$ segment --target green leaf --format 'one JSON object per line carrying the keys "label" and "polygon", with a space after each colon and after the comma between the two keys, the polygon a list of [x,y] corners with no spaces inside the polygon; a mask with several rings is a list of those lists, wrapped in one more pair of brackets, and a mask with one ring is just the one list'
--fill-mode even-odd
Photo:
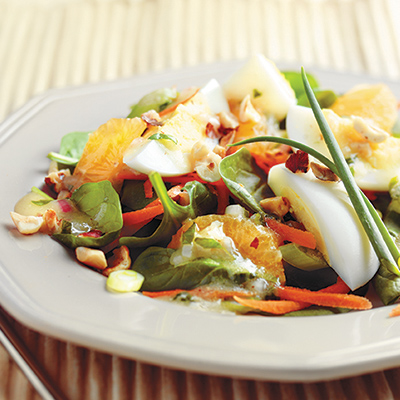
{"label": "green leaf", "polygon": [[48,158],[66,166],[75,166],[78,162],[83,152],[85,146],[88,140],[90,132],[72,132],[63,136],[61,143],[60,148],[58,153],[52,152],[48,154]]}
{"label": "green leaf", "polygon": [[206,258],[198,259],[175,266],[170,263],[170,258],[174,250],[160,247],[149,247],[140,254],[133,264],[132,269],[142,274],[145,278],[142,288],[145,291],[154,291],[180,289],[185,289],[189,290],[202,285],[208,284],[218,278],[224,280],[229,279],[229,273],[217,260]]}
{"label": "green leaf", "polygon": [[[282,73],[294,91],[297,99],[305,94],[304,86],[301,73],[300,72],[292,71],[283,71]],[[317,79],[316,79],[314,75],[307,73],[307,77],[309,82],[312,89],[316,89],[319,88],[319,83]]]}
{"label": "green leaf", "polygon": [[262,196],[260,195],[267,187],[265,180],[261,172],[257,170],[253,163],[253,159],[250,153],[246,148],[243,148],[229,156],[225,157],[220,163],[219,169],[223,180],[231,193],[252,210],[257,213],[264,214],[264,212],[260,206],[259,201]]}
{"label": "green leaf", "polygon": [[123,224],[121,208],[118,194],[114,189],[109,181],[94,182],[86,183],[73,192],[70,200],[80,213],[82,213],[82,218],[89,222],[88,230],[99,230],[104,234],[100,237],[80,237],[73,233],[73,222],[66,221],[63,225],[63,232],[51,236],[56,240],[71,248],[75,248],[81,246],[97,248],[107,245],[118,237]]}
{"label": "green leaf", "polygon": [[218,249],[222,248],[222,246],[217,240],[210,238],[208,238],[198,237],[194,239],[194,242],[198,245],[206,249],[214,249],[218,248]]}
{"label": "green leaf", "polygon": [[[317,100],[321,108],[328,108],[336,101],[337,97],[336,93],[331,90],[325,90],[313,89],[314,93]],[[310,107],[310,103],[309,101],[306,92],[298,97],[298,105],[308,107]]]}
{"label": "green leaf", "polygon": [[397,273],[393,273],[393,266],[384,259],[381,264],[377,273],[373,279],[373,283],[375,290],[379,297],[385,305],[392,304],[398,300],[400,296],[400,277]]}
{"label": "green leaf", "polygon": [[171,135],[169,135],[162,133],[159,132],[154,134],[147,138],[150,140],[169,140],[176,144],[178,144],[178,142],[177,138]]}
{"label": "green leaf", "polygon": [[131,111],[127,118],[141,117],[142,114],[150,110],[155,110],[157,113],[163,110],[177,98],[178,94],[175,88],[163,88],[154,91],[146,95],[140,99],[138,103],[131,107]]}
{"label": "green leaf", "polygon": [[127,207],[131,210],[137,210],[142,209],[156,199],[158,195],[154,194],[151,198],[146,198],[144,188],[144,181],[138,180],[125,180],[123,186],[121,190],[121,202],[123,206]]}
{"label": "green leaf", "polygon": [[204,185],[196,181],[188,182],[182,190],[188,191],[190,203],[186,206],[182,206],[176,203],[169,197],[164,183],[159,173],[153,172],[148,176],[164,208],[164,212],[162,220],[159,226],[153,234],[147,237],[122,237],[119,244],[131,247],[146,247],[158,244],[165,244],[170,240],[172,236],[180,227],[185,220],[189,218],[193,219],[200,215],[208,214],[215,209],[217,204],[216,196]]}

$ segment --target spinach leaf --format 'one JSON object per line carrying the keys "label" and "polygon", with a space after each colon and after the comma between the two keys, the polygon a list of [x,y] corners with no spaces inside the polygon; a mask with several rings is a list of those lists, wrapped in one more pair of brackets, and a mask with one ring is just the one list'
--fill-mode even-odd
{"label": "spinach leaf", "polygon": [[137,210],[142,209],[157,198],[155,194],[150,198],[146,198],[144,188],[144,182],[139,180],[125,180],[123,186],[121,190],[121,202],[123,206],[127,207],[131,210]]}
{"label": "spinach leaf", "polygon": [[[302,78],[301,73],[294,71],[283,71],[282,73],[294,91],[296,96],[296,98],[298,98],[305,93],[304,86]],[[319,88],[319,83],[317,79],[312,75],[308,73],[306,74],[307,78],[313,90],[314,89]]]}
{"label": "spinach leaf", "polygon": [[142,288],[142,290],[154,291],[178,289],[185,289],[189,290],[199,286],[208,284],[217,281],[229,281],[239,284],[254,277],[252,274],[242,269],[229,268],[229,264],[216,259],[203,257],[188,261],[178,265],[174,265],[170,263],[170,259],[175,250],[167,248],[157,247],[149,247],[138,256],[133,265],[132,269],[142,274],[145,278]]}
{"label": "spinach leaf", "polygon": [[265,214],[259,204],[259,202],[263,196],[262,194],[268,187],[265,182],[266,180],[262,172],[257,169],[253,162],[253,159],[249,151],[245,148],[241,148],[240,150],[224,158],[220,163],[219,169],[223,180],[231,193],[253,211],[261,214]]}
{"label": "spinach leaf", "polygon": [[131,247],[146,247],[158,244],[165,244],[170,240],[172,236],[180,227],[183,222],[189,218],[193,219],[200,215],[209,213],[215,210],[217,203],[217,198],[206,186],[196,181],[188,182],[182,190],[188,191],[190,203],[186,206],[182,206],[176,203],[169,197],[165,186],[159,173],[153,172],[148,176],[164,208],[164,212],[162,220],[159,226],[151,236],[147,237],[122,237],[119,244]]}
{"label": "spinach leaf", "polygon": [[207,258],[198,259],[175,266],[170,263],[170,258],[174,250],[160,247],[150,247],[143,252],[134,262],[132,269],[142,274],[145,278],[142,289],[146,291],[153,291],[179,289],[192,289],[198,286],[210,283],[216,277],[227,279],[229,274],[226,269],[221,266],[220,262]]}
{"label": "spinach leaf", "polygon": [[131,107],[131,111],[127,118],[141,117],[142,114],[150,110],[154,110],[158,113],[164,109],[175,100],[178,94],[175,88],[163,88],[154,91],[146,95],[139,100],[139,102]]}
{"label": "spinach leaf", "polygon": [[103,235],[100,237],[84,237],[74,234],[73,222],[65,221],[63,224],[63,229],[61,233],[54,234],[52,237],[58,241],[71,248],[75,248],[81,246],[97,248],[105,245],[111,242],[117,238],[122,228],[122,215],[119,197],[109,181],[94,182],[86,183],[73,192],[70,200],[81,214],[87,224],[89,220],[89,229],[102,231]]}
{"label": "spinach leaf", "polygon": [[83,152],[85,146],[88,140],[90,132],[72,132],[63,136],[61,143],[60,148],[58,153],[52,152],[48,154],[48,158],[66,166],[76,166]]}
{"label": "spinach leaf", "polygon": [[[295,93],[296,97],[298,101],[298,105],[309,107],[311,106],[306,95],[302,78],[301,73],[292,71],[286,71],[282,73],[288,81]],[[321,108],[327,108],[331,106],[335,101],[337,99],[337,95],[331,90],[321,90],[318,80],[311,74],[307,73],[306,76]]]}
{"label": "spinach leaf", "polygon": [[373,283],[375,290],[379,297],[385,305],[392,304],[399,299],[400,295],[400,278],[398,274],[392,272],[392,268],[390,262],[389,264],[386,260],[382,260],[381,264],[376,275],[375,275],[373,279]]}

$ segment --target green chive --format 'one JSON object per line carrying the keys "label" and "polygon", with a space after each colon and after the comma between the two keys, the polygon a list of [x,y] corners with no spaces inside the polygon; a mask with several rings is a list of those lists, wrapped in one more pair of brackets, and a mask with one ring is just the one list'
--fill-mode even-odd
{"label": "green chive", "polygon": [[[322,134],[338,171],[338,175],[341,179],[348,193],[351,202],[380,261],[385,260],[394,266],[393,267],[397,265],[398,259],[392,253],[393,249],[392,240],[384,237],[379,230],[378,226],[370,211],[371,210],[367,205],[363,196],[354,180],[349,167],[346,162],[342,152],[326,120],[311,88],[303,67],[301,71],[306,93],[315,117],[320,128]],[[398,275],[400,275],[400,271],[396,266],[395,270]]]}

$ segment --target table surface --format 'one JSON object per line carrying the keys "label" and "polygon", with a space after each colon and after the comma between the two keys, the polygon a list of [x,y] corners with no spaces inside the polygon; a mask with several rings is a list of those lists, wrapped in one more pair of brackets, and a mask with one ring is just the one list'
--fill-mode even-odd
{"label": "table surface", "polygon": [[[338,71],[366,74],[400,80],[400,2],[396,0],[134,0],[128,1],[0,0],[0,122],[33,96],[49,89],[117,79],[142,73],[215,62],[243,59],[259,52],[278,63],[295,63]],[[337,380],[303,384],[271,382],[213,376],[169,369],[94,351],[45,336],[26,327],[8,315],[9,322],[32,354],[68,399],[241,399],[395,399],[400,398],[400,368]],[[40,395],[4,348],[0,347],[0,399],[40,399]]]}

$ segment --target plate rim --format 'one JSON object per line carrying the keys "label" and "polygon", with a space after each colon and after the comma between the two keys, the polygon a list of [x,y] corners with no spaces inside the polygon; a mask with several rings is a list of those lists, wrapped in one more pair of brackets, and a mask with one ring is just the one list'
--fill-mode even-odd
{"label": "plate rim", "polygon": [[[133,352],[117,343],[113,343],[111,347],[104,342],[104,337],[97,345],[90,341],[93,336],[81,334],[78,339],[75,331],[64,326],[62,331],[58,330],[54,319],[52,324],[48,322],[54,317],[45,310],[36,308],[32,306],[29,310],[20,303],[15,301],[15,294],[5,288],[3,283],[8,280],[5,274],[6,270],[0,257],[0,272],[2,293],[0,294],[1,304],[12,316],[30,328],[59,339],[68,341],[104,352],[112,352],[119,355],[172,368],[182,369],[215,375],[240,377],[256,379],[271,379],[281,381],[296,381],[307,382],[341,378],[374,371],[378,369],[389,368],[400,365],[400,338],[397,344],[398,348],[391,354],[369,360],[366,365],[362,359],[353,360],[353,363],[321,366],[307,366],[301,370],[286,368],[268,367],[261,365],[248,365],[246,371],[240,371],[240,365],[229,365],[225,362],[214,360],[211,364],[202,359],[194,361],[184,355],[172,357],[170,353],[156,354],[134,349]],[[153,73],[148,73],[129,78],[125,78],[108,82],[92,83],[64,88],[51,89],[33,98],[3,121],[0,125],[0,153],[4,143],[25,123],[33,116],[40,112],[47,104],[69,96],[78,96],[84,93],[102,93],[108,90],[114,91],[128,84],[133,86],[139,82],[150,79],[163,81],[169,77],[174,77],[178,72],[191,76],[205,68],[215,70],[226,68],[228,63],[232,68],[232,62],[222,62]],[[383,80],[380,78],[355,74],[358,78],[372,80]],[[340,75],[340,72],[324,70],[324,73]],[[245,61],[240,60],[235,62],[235,68]],[[322,71],[317,68],[310,68],[311,71]],[[304,319],[325,317],[301,317]],[[352,75],[345,72],[346,76]]]}

